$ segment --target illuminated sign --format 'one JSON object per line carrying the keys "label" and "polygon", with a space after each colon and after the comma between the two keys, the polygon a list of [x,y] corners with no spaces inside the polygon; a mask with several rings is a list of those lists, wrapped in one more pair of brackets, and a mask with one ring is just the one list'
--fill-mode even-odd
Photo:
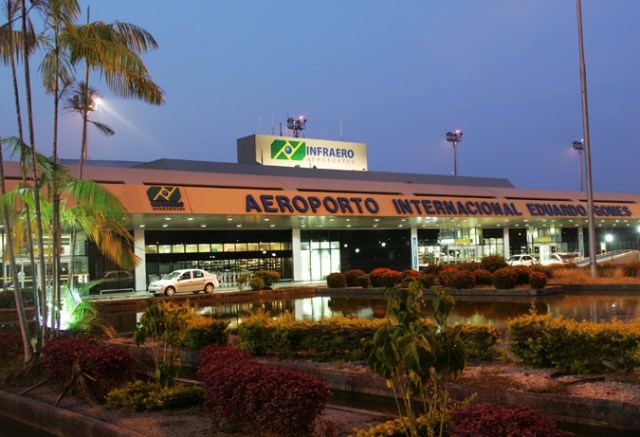
{"label": "illuminated sign", "polygon": [[372,214],[377,214],[380,208],[376,200],[370,197],[362,198],[363,197],[306,196],[298,195],[291,197],[284,195],[270,195],[262,194],[257,199],[251,195],[246,195],[246,212],[269,213],[324,213],[361,214],[365,212]]}
{"label": "illuminated sign", "polygon": [[181,200],[181,195],[179,187],[167,186],[155,186],[149,188],[147,191],[147,196],[153,210],[162,210],[167,211],[184,210],[184,204]]}
{"label": "illuminated sign", "polygon": [[251,164],[259,163],[263,165],[310,168],[359,171],[367,171],[367,166],[366,144],[349,142],[302,138],[283,137],[264,135],[255,135],[238,139],[238,163]]}

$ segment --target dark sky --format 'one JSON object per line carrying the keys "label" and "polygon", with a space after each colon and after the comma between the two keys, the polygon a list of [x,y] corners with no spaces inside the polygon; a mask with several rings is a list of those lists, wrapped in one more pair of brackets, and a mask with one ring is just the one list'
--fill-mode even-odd
{"label": "dark sky", "polygon": [[[80,4],[91,6],[91,20],[134,22],[153,33],[161,48],[143,56],[154,79],[166,91],[166,105],[158,107],[112,97],[94,74],[93,85],[105,96],[105,106],[92,116],[114,128],[116,136],[108,138],[90,131],[89,158],[96,159],[154,160],[162,157],[236,162],[236,139],[255,133],[269,134],[290,116],[307,116],[306,137],[340,140],[340,125],[344,140],[367,143],[369,170],[451,175],[454,155],[444,133],[458,128],[463,130],[463,140],[458,147],[458,174],[509,178],[517,187],[578,190],[578,156],[570,144],[583,135],[575,0],[334,0],[314,1],[210,0],[178,1],[84,0]],[[591,134],[594,191],[637,192],[640,155],[637,128],[640,114],[640,0],[582,0]],[[37,141],[39,150],[49,155],[51,139],[51,99],[37,94]],[[62,116],[61,157],[79,157],[80,120],[68,114]],[[0,106],[3,136],[16,134],[8,68],[2,69]]]}

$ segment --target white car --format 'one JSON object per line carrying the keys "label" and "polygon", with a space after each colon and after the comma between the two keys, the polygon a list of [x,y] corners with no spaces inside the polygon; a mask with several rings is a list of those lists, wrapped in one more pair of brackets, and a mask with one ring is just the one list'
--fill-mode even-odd
{"label": "white car", "polygon": [[177,292],[192,292],[196,294],[202,291],[208,294],[213,293],[214,289],[220,285],[217,276],[201,269],[182,269],[180,270],[175,270],[165,277],[159,280],[154,281],[149,284],[148,291],[155,293],[163,293],[168,296],[172,296]]}
{"label": "white car", "polygon": [[566,262],[560,255],[556,253],[551,253],[553,254],[550,254],[548,259],[544,260],[543,259],[540,264],[545,265],[564,264]]}
{"label": "white car", "polygon": [[507,259],[506,263],[511,266],[516,266],[520,265],[525,266],[531,266],[537,263],[537,259],[533,255],[522,254],[518,255],[514,255]]}

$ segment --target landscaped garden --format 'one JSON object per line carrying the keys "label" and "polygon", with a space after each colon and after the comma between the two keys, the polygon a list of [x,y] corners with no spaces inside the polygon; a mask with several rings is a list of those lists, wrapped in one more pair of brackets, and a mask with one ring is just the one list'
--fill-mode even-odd
{"label": "landscaped garden", "polygon": [[[71,332],[47,339],[40,356],[24,365],[21,334],[6,328],[0,331],[1,373],[4,389],[24,395],[46,385],[56,390],[55,405],[73,395],[112,411],[128,411],[132,414],[178,409],[188,415],[208,418],[211,429],[227,435],[249,433],[268,436],[307,435],[346,435],[332,426],[325,412],[332,393],[321,372],[314,375],[315,362],[335,368],[360,368],[371,381],[386,381],[389,396],[397,397],[398,418],[364,429],[349,431],[356,436],[430,435],[445,436],[520,435],[535,436],[568,435],[551,420],[529,408],[509,408],[476,400],[473,395],[454,398],[452,387],[471,381],[465,374],[471,363],[474,385],[480,391],[514,389],[495,371],[496,365],[526,366],[524,373],[535,373],[535,369],[549,369],[549,373],[579,375],[578,380],[601,380],[602,375],[616,375],[630,387],[637,388],[636,368],[640,365],[640,325],[636,323],[603,323],[583,322],[532,313],[508,321],[508,342],[502,343],[495,326],[448,323],[448,316],[456,301],[442,286],[458,288],[488,280],[488,272],[495,287],[507,285],[533,286],[538,273],[548,280],[563,276],[566,269],[542,270],[481,265],[486,268],[468,265],[421,272],[376,269],[368,275],[353,271],[328,276],[329,286],[384,286],[387,303],[387,318],[367,320],[337,317],[319,322],[295,320],[290,316],[275,321],[268,313],[258,312],[240,325],[236,336],[230,336],[225,322],[201,315],[190,305],[178,305],[162,300],[151,300],[132,338],[113,341],[103,323],[84,323]],[[568,394],[566,382],[529,390],[563,396]],[[195,365],[196,382],[181,378],[184,368]],[[278,362],[300,362],[305,372],[288,370]],[[625,265],[622,275],[640,271]],[[428,318],[423,318],[425,304],[432,307]],[[422,298],[429,293],[431,303]]]}

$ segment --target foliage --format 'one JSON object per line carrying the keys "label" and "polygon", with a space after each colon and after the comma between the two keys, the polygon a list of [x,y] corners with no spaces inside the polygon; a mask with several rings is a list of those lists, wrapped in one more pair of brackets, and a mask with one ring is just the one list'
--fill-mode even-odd
{"label": "foliage", "polygon": [[461,325],[450,327],[446,321],[455,304],[455,300],[436,287],[431,290],[436,294],[432,301],[437,328],[433,330],[424,327],[421,321],[422,288],[416,280],[407,289],[387,288],[387,323],[375,332],[373,339],[373,348],[368,360],[369,367],[377,374],[386,379],[389,386],[402,401],[398,406],[400,417],[406,416],[409,434],[417,436],[418,399],[423,399],[422,411],[429,421],[436,420],[440,423],[438,434],[442,435],[446,418],[442,412],[447,402],[446,382],[455,377],[463,370],[466,363],[465,347],[460,338]]}
{"label": "foliage", "polygon": [[480,263],[474,262],[465,262],[457,264],[456,263],[456,268],[460,270],[471,272],[475,272],[476,270],[480,268]]}
{"label": "foliage", "polygon": [[182,365],[175,347],[184,341],[186,337],[188,320],[190,315],[190,309],[187,305],[181,306],[165,301],[151,301],[142,315],[134,333],[134,340],[137,345],[144,344],[148,338],[155,346],[151,348],[155,369],[155,378],[162,387],[169,387],[173,385],[175,377],[179,374]]}
{"label": "foliage", "polygon": [[263,279],[259,277],[254,277],[249,280],[249,284],[250,288],[254,291],[258,291],[261,290],[265,288],[265,283]]}
{"label": "foliage", "polygon": [[633,263],[628,263],[623,266],[623,276],[628,277],[639,277],[640,275],[640,262],[631,262]]}
{"label": "foliage", "polygon": [[478,269],[474,271],[476,281],[476,285],[481,286],[487,285],[491,285],[493,284],[492,279],[492,273],[487,270],[482,269]]}
{"label": "foliage", "polygon": [[510,267],[505,267],[495,271],[493,274],[493,284],[496,289],[513,289],[517,284],[517,273]]}
{"label": "foliage", "polygon": [[238,285],[240,290],[241,290],[244,288],[245,284],[247,284],[251,277],[252,276],[248,273],[244,273],[244,274],[239,275],[236,281]]}
{"label": "foliage", "polygon": [[456,267],[451,265],[447,265],[440,270],[439,275],[439,282],[441,286],[452,288],[453,276],[459,271]]}
{"label": "foliage", "polygon": [[101,318],[96,308],[87,301],[83,300],[81,296],[86,294],[94,283],[91,282],[82,286],[78,292],[72,291],[65,285],[61,286],[63,302],[63,316],[67,316],[69,320],[67,329],[73,334],[78,335],[88,335],[92,337],[102,339],[113,338],[117,335],[114,327]]}
{"label": "foliage", "polygon": [[391,269],[387,269],[387,271],[383,273],[382,278],[382,285],[386,288],[395,286],[400,284],[403,280],[403,276],[401,272]]}
{"label": "foliage", "polygon": [[425,273],[421,273],[418,277],[417,279],[419,282],[422,288],[426,289],[430,289],[435,283],[435,277],[433,274]]}
{"label": "foliage", "polygon": [[222,320],[218,320],[208,316],[199,315],[192,312],[187,320],[187,329],[185,337],[183,341],[179,345],[194,349],[201,349],[207,345],[212,344],[216,344],[223,345],[228,343],[229,335],[227,331],[228,326],[228,322]]}
{"label": "foliage", "polygon": [[345,274],[337,272],[333,272],[327,276],[327,284],[328,288],[345,288],[347,285],[347,279]]}
{"label": "foliage", "polygon": [[452,273],[450,280],[450,286],[455,289],[469,289],[474,288],[476,279],[475,274],[470,271],[466,270],[459,270]]}
{"label": "foliage", "polygon": [[535,264],[529,268],[534,272],[539,272],[543,273],[546,277],[548,279],[552,279],[554,276],[554,267],[559,268],[562,266],[560,265],[555,265],[547,266],[540,264]]}
{"label": "foliage", "polygon": [[0,331],[0,352],[0,365],[3,365],[9,362],[18,360],[23,352],[22,337],[19,332],[11,331]]}
{"label": "foliage", "polygon": [[539,412],[527,407],[523,407],[512,409],[490,404],[477,404],[459,408],[452,412],[450,419],[451,435],[458,437],[492,437],[496,436],[531,437],[567,437],[573,434],[557,429],[555,422],[542,416]]}
{"label": "foliage", "polygon": [[199,405],[203,403],[203,390],[200,386],[190,385],[175,385],[172,387],[162,387],[156,383],[142,381],[138,380],[123,387],[111,391],[106,397],[106,408],[110,409],[127,408],[135,412],[188,407]]}
{"label": "foliage", "polygon": [[81,389],[85,395],[93,399],[101,399],[112,389],[132,380],[135,374],[134,367],[136,362],[132,355],[126,351],[115,346],[103,345],[84,337],[70,335],[53,338],[43,346],[42,364],[49,376],[59,382],[67,384],[64,393],[71,387],[75,386]]}
{"label": "foliage", "polygon": [[495,347],[499,342],[499,334],[497,328],[491,325],[483,324],[467,323],[469,324],[463,324],[460,332],[460,336],[465,346],[466,350],[467,356],[472,358],[490,360],[495,359],[499,354]]}
{"label": "foliage", "polygon": [[264,289],[271,289],[274,283],[280,280],[281,276],[280,272],[272,271],[257,271],[253,273],[255,278],[261,278],[264,282]]}
{"label": "foliage", "polygon": [[401,272],[402,276],[401,288],[402,287],[408,287],[409,284],[414,280],[420,276],[420,274],[418,271],[411,269],[407,269]]}
{"label": "foliage", "polygon": [[492,273],[507,266],[505,259],[501,256],[497,255],[490,255],[482,258],[480,262],[480,268],[488,271]]}
{"label": "foliage", "polygon": [[370,283],[372,287],[382,287],[383,285],[383,279],[384,275],[391,269],[385,268],[377,268],[373,270],[369,273],[369,275]]}
{"label": "foliage", "polygon": [[640,365],[640,323],[624,323],[617,321],[608,323],[580,322],[560,317],[543,316],[532,313],[509,320],[510,351],[518,358],[529,364],[547,367],[552,367],[564,372],[583,373],[600,373],[615,370],[623,370],[629,372]]}
{"label": "foliage", "polygon": [[435,276],[439,275],[440,271],[442,267],[440,264],[431,264],[426,266],[425,266],[421,269],[421,273],[426,274],[430,274]]}
{"label": "foliage", "polygon": [[361,276],[356,279],[356,285],[361,287],[364,288],[368,288],[370,285],[370,280],[368,276]]}
{"label": "foliage", "polygon": [[[15,297],[13,291],[0,291],[0,309],[5,309],[16,308]],[[21,292],[24,306],[33,306],[33,292]]]}
{"label": "foliage", "polygon": [[529,278],[532,271],[530,267],[521,265],[517,266],[513,266],[509,268],[516,274],[516,286],[520,285],[524,285],[529,283]]}
{"label": "foliage", "polygon": [[359,286],[358,282],[358,278],[363,277],[361,276],[366,276],[366,274],[363,270],[357,269],[352,269],[345,272],[345,274],[347,282],[347,286],[350,287]]}
{"label": "foliage", "polygon": [[316,420],[323,411],[331,392],[324,383],[304,373],[288,371],[261,364],[244,352],[234,347],[211,345],[202,350],[199,360],[197,375],[203,381],[205,392],[205,404],[215,426],[221,429],[232,429],[244,426],[255,432],[283,436],[299,436],[310,435]]}
{"label": "foliage", "polygon": [[529,275],[529,279],[528,281],[531,287],[531,288],[538,289],[543,288],[546,286],[547,282],[547,277],[544,273],[535,271],[532,271]]}

